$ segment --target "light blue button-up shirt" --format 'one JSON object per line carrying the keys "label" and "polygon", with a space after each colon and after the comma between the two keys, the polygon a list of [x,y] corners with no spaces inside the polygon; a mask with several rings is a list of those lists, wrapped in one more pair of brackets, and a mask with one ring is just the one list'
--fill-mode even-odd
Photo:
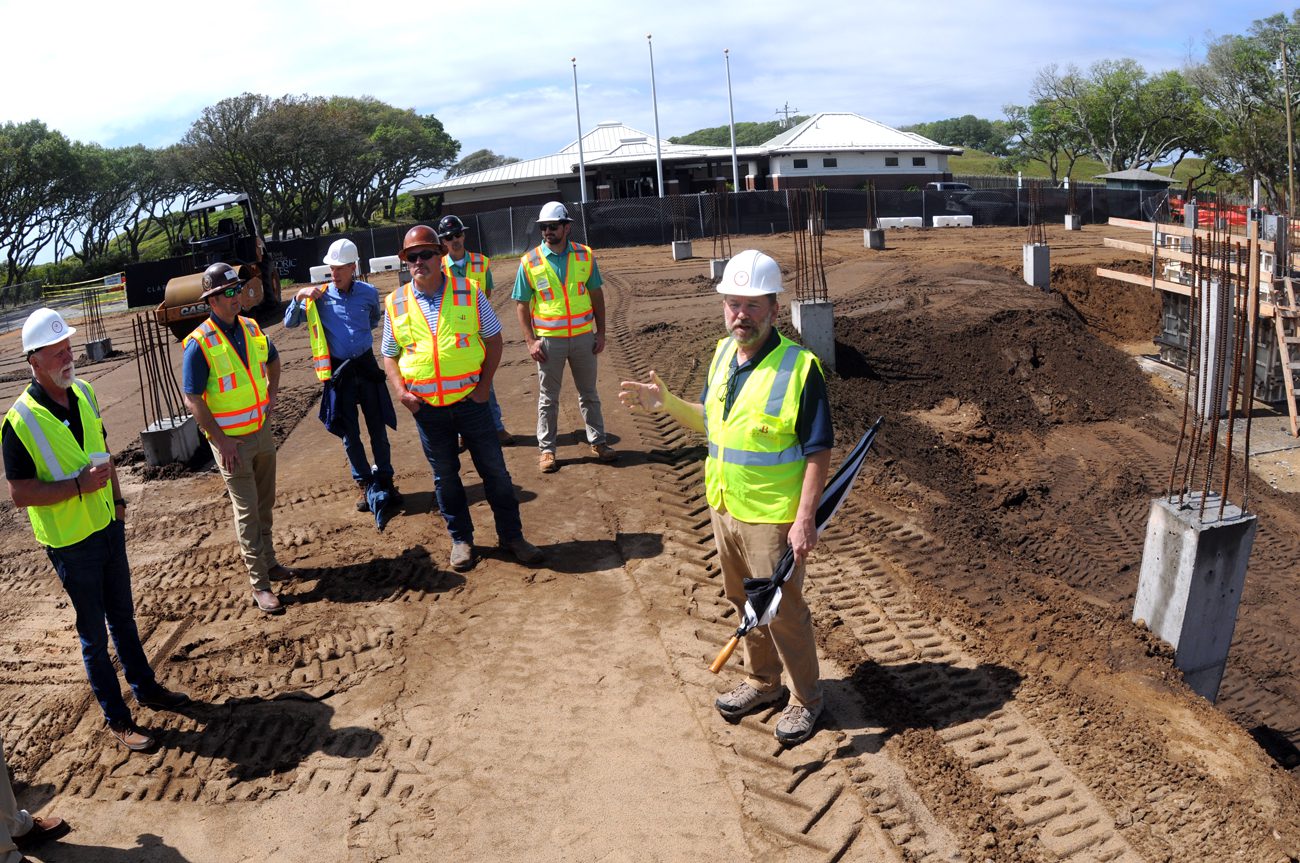
{"label": "light blue button-up shirt", "polygon": [[[377,289],[368,283],[354,280],[351,289],[345,293],[340,291],[332,281],[324,293],[315,301],[325,333],[331,356],[341,360],[352,359],[373,349],[373,330],[378,327],[382,314],[382,308]],[[283,323],[286,328],[296,328],[306,319],[306,304],[296,296],[288,304]]]}

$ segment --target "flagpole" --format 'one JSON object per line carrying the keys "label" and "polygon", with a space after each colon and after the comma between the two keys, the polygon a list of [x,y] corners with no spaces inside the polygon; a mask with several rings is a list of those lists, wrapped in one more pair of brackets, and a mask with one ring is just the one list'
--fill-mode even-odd
{"label": "flagpole", "polygon": [[733,191],[740,191],[735,129],[734,110],[729,61],[729,49],[724,49],[724,59],[726,67],[726,73],[728,92],[730,138],[732,154],[731,153],[733,172]]}
{"label": "flagpole", "polygon": [[655,85],[654,62],[653,57],[652,34],[647,34],[647,40],[649,49],[652,91],[652,103],[654,115],[656,160],[659,198],[665,196],[661,150],[659,124],[657,109],[657,97]]}
{"label": "flagpole", "polygon": [[577,128],[579,160],[579,170],[581,202],[585,204],[587,200],[587,191],[585,177],[585,168],[583,148],[583,135],[581,126],[580,111],[578,97],[578,85],[576,73],[576,57],[572,57],[571,61],[573,68],[574,91],[575,101],[575,113],[577,120]]}

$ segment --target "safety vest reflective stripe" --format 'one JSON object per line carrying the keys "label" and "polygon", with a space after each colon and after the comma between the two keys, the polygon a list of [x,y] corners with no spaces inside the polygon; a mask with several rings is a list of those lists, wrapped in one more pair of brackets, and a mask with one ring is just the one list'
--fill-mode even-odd
{"label": "safety vest reflective stripe", "polygon": [[594,313],[590,294],[586,285],[592,271],[592,255],[590,247],[570,242],[564,282],[560,281],[558,272],[543,256],[543,245],[532,248],[521,259],[528,281],[534,292],[531,303],[533,326],[539,336],[567,338],[582,335],[594,329]]}
{"label": "safety vest reflective stripe", "polygon": [[[223,333],[215,327],[210,319],[203,321],[187,339],[194,338],[203,352],[210,372],[203,398],[219,427],[226,433],[232,435],[250,434],[260,429],[266,418],[265,410],[269,402],[269,383],[266,367],[267,341],[256,322],[240,316],[237,323],[244,328],[248,362],[244,361]],[[226,375],[219,374],[225,368],[230,369]]]}
{"label": "safety vest reflective stripe", "polygon": [[708,455],[725,463],[743,466],[776,466],[804,460],[802,445],[794,445],[778,452],[742,450],[733,448],[726,448],[720,456],[718,444],[710,442],[708,448]]}
{"label": "safety vest reflective stripe", "polygon": [[785,350],[777,370],[776,375],[766,406],[766,413],[774,415],[779,414],[792,378],[792,374],[799,357],[799,350]]}
{"label": "safety vest reflective stripe", "polygon": [[575,317],[545,318],[534,315],[532,319],[535,331],[554,331],[567,330],[581,326],[594,320],[594,312],[590,312]]}
{"label": "safety vest reflective stripe", "polygon": [[27,426],[39,451],[42,462],[51,475],[56,480],[64,480],[81,474],[81,467],[74,470],[64,471],[54,454],[52,445],[34,414],[25,402],[20,400],[12,406],[21,416],[23,421]]}
{"label": "safety vest reflective stripe", "polygon": [[431,329],[429,320],[416,299],[414,285],[410,284],[389,296],[386,306],[391,331],[401,350],[398,360],[398,367],[407,390],[436,406],[447,406],[463,398],[480,380],[485,351],[479,331],[478,291],[465,277],[448,277],[437,312],[436,331]]}
{"label": "safety vest reflective stripe", "polygon": [[458,378],[453,378],[438,380],[434,379],[426,382],[414,381],[408,383],[408,390],[423,398],[430,399],[445,395],[458,393],[477,385],[481,376],[477,373]]}
{"label": "safety vest reflective stripe", "polygon": [[313,368],[318,380],[322,382],[330,380],[332,376],[332,366],[328,344],[318,309],[314,300],[308,299],[305,303],[309,342],[312,351],[313,363]]}

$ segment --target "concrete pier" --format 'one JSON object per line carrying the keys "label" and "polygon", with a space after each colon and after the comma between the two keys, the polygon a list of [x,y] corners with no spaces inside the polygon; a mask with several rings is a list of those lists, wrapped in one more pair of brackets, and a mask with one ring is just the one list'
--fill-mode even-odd
{"label": "concrete pier", "polygon": [[825,222],[824,218],[813,219],[811,217],[807,222],[808,233],[812,236],[823,236],[825,233]]}
{"label": "concrete pier", "polygon": [[692,250],[692,244],[690,240],[685,240],[681,241],[672,241],[672,259],[675,261],[689,259],[693,257]]}
{"label": "concrete pier", "polygon": [[1045,291],[1050,290],[1050,247],[1045,244],[1032,243],[1023,245],[1024,279],[1026,283],[1039,288]]}
{"label": "concrete pier", "polygon": [[873,250],[881,250],[885,249],[885,233],[883,229],[878,228],[874,229],[864,229],[864,247]]}
{"label": "concrete pier", "polygon": [[799,333],[803,344],[813,352],[827,369],[835,370],[835,344],[833,322],[833,303],[821,301],[795,301],[791,302],[791,313],[793,326]]}
{"label": "concrete pier", "polygon": [[112,351],[111,338],[106,338],[98,340],[86,342],[86,357],[89,362],[98,362],[106,358]]}
{"label": "concrete pier", "polygon": [[151,425],[141,432],[141,444],[147,463],[153,466],[159,466],[174,462],[188,462],[194,455],[201,443],[197,423],[193,416],[187,414],[161,420]]}
{"label": "concrete pier", "polygon": [[1220,496],[1212,493],[1206,502],[1204,522],[1200,516],[1200,493],[1188,494],[1183,505],[1161,498],[1152,503],[1132,619],[1144,622],[1150,630],[1175,648],[1175,663],[1192,689],[1210,701],[1215,702],[1225,668],[1257,524],[1256,517],[1229,503],[1224,506],[1223,519],[1219,519]]}
{"label": "concrete pier", "polygon": [[727,263],[730,259],[724,258],[710,259],[710,278],[717,280],[721,279]]}
{"label": "concrete pier", "polygon": [[1067,231],[1077,231],[1081,230],[1082,224],[1082,219],[1080,215],[1067,214],[1064,218],[1064,226]]}

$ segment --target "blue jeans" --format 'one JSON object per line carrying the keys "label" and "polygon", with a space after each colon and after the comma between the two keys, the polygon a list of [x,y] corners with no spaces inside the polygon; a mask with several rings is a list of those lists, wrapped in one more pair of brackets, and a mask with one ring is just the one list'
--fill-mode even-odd
{"label": "blue jeans", "polygon": [[110,632],[127,681],[137,695],[146,694],[157,685],[154,673],[145,655],[135,622],[123,523],[114,519],[105,528],[70,546],[45,549],[74,607],[84,663],[91,687],[108,721],[115,724],[131,721],[131,713],[125,702],[107,647]]}
{"label": "blue jeans", "polygon": [[433,471],[436,499],[453,541],[473,543],[473,527],[467,498],[459,472],[458,436],[464,440],[473,463],[483,482],[486,498],[493,511],[499,541],[503,543],[523,536],[518,504],[488,405],[466,397],[448,407],[435,407],[425,402],[414,416],[425,455]]}
{"label": "blue jeans", "polygon": [[505,431],[501,410],[495,392],[494,385],[489,389],[489,399],[488,404],[494,426],[497,431]]}
{"label": "blue jeans", "polygon": [[365,420],[375,466],[372,477],[371,461],[367,458],[360,432],[360,426],[356,410],[351,407],[341,410],[336,420],[343,432],[341,436],[353,479],[358,482],[392,478],[394,472],[391,462],[391,450],[383,417],[381,399],[388,397],[381,383],[377,385],[367,381],[348,380],[350,393]]}

